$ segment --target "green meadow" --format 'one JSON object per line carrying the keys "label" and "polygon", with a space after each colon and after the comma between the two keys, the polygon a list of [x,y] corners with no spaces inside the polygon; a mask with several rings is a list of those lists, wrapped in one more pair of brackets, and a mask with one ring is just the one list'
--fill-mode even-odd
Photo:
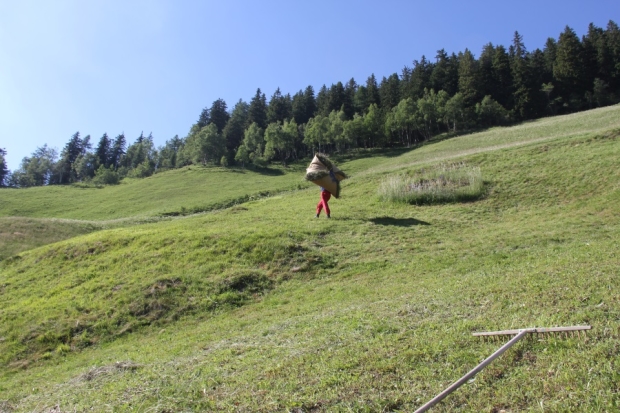
{"label": "green meadow", "polygon": [[[586,338],[551,336],[530,338],[520,342],[432,410],[437,412],[620,411],[620,105],[450,138],[445,136],[407,150],[365,151],[333,160],[351,177],[342,182],[342,197],[331,201],[332,219],[314,218],[319,190],[302,179],[307,161],[263,170],[189,167],[103,188],[71,186],[0,190],[0,412],[199,412],[413,412],[500,347],[504,341],[484,341],[471,335],[475,332],[534,327],[592,325]],[[449,161],[479,168],[483,182],[483,195],[471,201],[413,204],[380,200],[379,184],[392,176],[416,175]]]}

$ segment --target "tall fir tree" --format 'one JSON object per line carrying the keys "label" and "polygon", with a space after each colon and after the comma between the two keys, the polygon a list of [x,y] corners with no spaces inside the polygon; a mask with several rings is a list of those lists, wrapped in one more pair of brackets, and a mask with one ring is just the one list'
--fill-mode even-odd
{"label": "tall fir tree", "polygon": [[553,73],[555,78],[558,82],[560,92],[565,101],[568,102],[571,109],[574,110],[580,109],[586,89],[585,75],[583,53],[583,48],[578,37],[572,28],[567,25],[565,29],[559,36]]}
{"label": "tall fir tree", "polygon": [[346,95],[344,85],[340,81],[330,87],[328,93],[328,114],[334,111],[338,111],[345,105],[346,99]]}
{"label": "tall fir tree", "polygon": [[100,139],[98,144],[95,150],[95,155],[97,159],[98,166],[102,165],[107,169],[110,165],[111,158],[112,153],[111,142],[106,132]]}
{"label": "tall fir tree", "polygon": [[375,105],[380,106],[381,103],[379,90],[376,78],[373,72],[368,78],[366,82],[366,91],[367,97],[366,102],[366,106],[365,110],[367,111],[371,105]]}
{"label": "tall fir tree", "polygon": [[443,48],[437,51],[436,62],[433,67],[430,78],[430,87],[436,91],[445,90],[451,97],[458,92],[458,57],[453,53],[450,57]]}
{"label": "tall fir tree", "polygon": [[327,116],[329,113],[329,91],[326,85],[323,85],[320,89],[317,95],[316,100],[316,106],[317,106],[315,115]]}
{"label": "tall fir tree", "polygon": [[5,157],[6,157],[7,153],[5,149],[4,148],[0,148],[0,187],[4,187],[6,185],[6,181],[8,177],[10,172],[8,169]]}
{"label": "tall fir tree", "polygon": [[246,127],[253,123],[256,123],[258,127],[264,130],[267,124],[267,106],[266,97],[264,93],[262,93],[260,88],[258,88],[255,95],[250,102],[248,112],[248,122]]}
{"label": "tall fir tree", "polygon": [[267,123],[274,123],[278,122],[282,123],[291,117],[291,110],[292,112],[291,104],[287,96],[283,95],[282,94],[279,87],[278,87],[272,96],[268,104],[267,111]]}
{"label": "tall fir tree", "polygon": [[213,102],[211,107],[209,111],[210,117],[208,124],[212,123],[216,125],[218,133],[221,133],[224,128],[229,120],[230,116],[227,110],[227,105],[225,101],[220,98]]}
{"label": "tall fir tree", "polygon": [[532,106],[533,96],[532,98],[533,87],[530,82],[531,78],[530,74],[527,51],[524,44],[522,37],[516,30],[513,39],[513,43],[510,47],[509,52],[511,59],[511,70],[513,82],[513,109],[516,116],[520,119],[530,119],[532,116]]}
{"label": "tall fir tree", "polygon": [[410,78],[408,84],[404,85],[403,84],[404,94],[400,96],[403,98],[410,97],[415,100],[421,98],[424,94],[424,89],[431,89],[431,76],[435,66],[425,58],[424,54],[419,61],[414,60]]}
{"label": "tall fir tree", "polygon": [[126,139],[123,132],[114,139],[114,141],[112,144],[110,160],[110,164],[114,169],[118,169],[122,164],[122,159],[126,152]]}
{"label": "tall fir tree", "polygon": [[478,63],[471,52],[465,48],[465,52],[459,55],[459,91],[463,96],[465,107],[473,108],[476,103],[481,100],[482,85],[479,74],[478,67]]}
{"label": "tall fir tree", "polygon": [[210,108],[205,107],[201,112],[198,120],[196,123],[199,129],[203,127],[204,127],[210,123]]}
{"label": "tall fir tree", "polygon": [[387,78],[383,77],[382,81],[379,87],[380,97],[382,108],[386,111],[390,111],[393,107],[397,106],[401,99],[401,95],[400,92],[401,88],[400,81],[398,74],[394,73]]}
{"label": "tall fir tree", "polygon": [[234,107],[230,118],[223,131],[224,138],[226,142],[226,147],[229,153],[229,161],[233,159],[236,152],[243,140],[245,127],[247,123],[249,107],[247,103],[240,99]]}

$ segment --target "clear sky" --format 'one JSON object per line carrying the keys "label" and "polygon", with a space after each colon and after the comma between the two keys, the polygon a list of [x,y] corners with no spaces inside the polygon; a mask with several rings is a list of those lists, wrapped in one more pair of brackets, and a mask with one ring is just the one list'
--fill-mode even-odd
{"label": "clear sky", "polygon": [[610,19],[620,24],[620,2],[616,0],[522,0],[518,1],[454,0],[312,0],[18,0],[0,0],[0,148],[6,148],[9,170],[18,169],[21,159],[45,144],[60,150],[77,130],[83,136],[90,134],[95,145],[104,132],[113,137],[124,131],[128,143],[133,143],[143,130],[146,136],[152,132],[157,147],[176,135],[184,137],[203,109],[219,98],[225,99],[230,111],[239,99],[249,102],[259,88],[270,98],[277,88],[292,95],[311,84],[317,93],[320,87],[353,78],[361,85],[373,72],[378,79],[398,72],[423,55],[433,61],[438,49],[457,53],[469,48],[477,57],[485,43],[510,45],[515,31],[519,31],[528,50],[542,48],[548,36],[556,39],[568,24],[581,37],[591,22],[604,29]]}

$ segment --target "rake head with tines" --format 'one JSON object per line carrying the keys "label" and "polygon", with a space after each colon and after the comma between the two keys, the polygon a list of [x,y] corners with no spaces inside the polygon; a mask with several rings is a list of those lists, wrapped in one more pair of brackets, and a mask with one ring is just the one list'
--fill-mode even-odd
{"label": "rake head with tines", "polygon": [[552,334],[558,334],[567,336],[571,335],[584,336],[586,331],[591,329],[591,326],[572,326],[568,327],[532,328],[487,332],[473,333],[474,336],[482,337],[486,339],[498,339],[503,336],[514,336],[494,353],[469,372],[417,410],[414,413],[420,413],[425,412],[433,406],[438,403],[459,387],[470,379],[517,342],[527,336],[538,335],[542,337]]}
{"label": "rake head with tines", "polygon": [[509,330],[486,332],[473,333],[473,336],[481,337],[484,339],[496,340],[503,336],[515,336],[522,332],[524,332],[532,337],[544,338],[551,335],[567,338],[570,337],[585,337],[586,331],[591,329],[591,326],[571,326],[567,327],[534,328],[528,328],[516,330]]}

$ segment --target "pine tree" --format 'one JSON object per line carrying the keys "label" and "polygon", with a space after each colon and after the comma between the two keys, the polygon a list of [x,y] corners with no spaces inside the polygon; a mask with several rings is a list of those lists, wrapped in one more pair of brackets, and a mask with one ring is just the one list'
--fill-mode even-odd
{"label": "pine tree", "polygon": [[125,154],[126,146],[126,139],[123,132],[116,137],[112,145],[110,160],[110,164],[114,169],[118,169],[122,164],[123,159],[122,159]]}
{"label": "pine tree", "polygon": [[616,99],[620,98],[620,28],[614,21],[610,20],[607,25],[604,35],[605,39],[605,44],[609,54],[611,62],[609,64],[611,75],[607,81],[611,90],[616,94]]}
{"label": "pine tree", "polygon": [[579,39],[573,29],[566,25],[565,31],[559,36],[553,73],[555,78],[558,82],[561,95],[570,105],[573,110],[580,108],[586,89],[585,75],[583,53],[583,48]]}
{"label": "pine tree", "polygon": [[258,88],[256,94],[252,99],[249,106],[248,113],[248,126],[252,123],[256,123],[263,131],[267,124],[267,106],[266,97],[264,93],[262,93],[260,88]]}
{"label": "pine tree", "polygon": [[352,119],[356,111],[355,105],[354,103],[355,99],[355,95],[357,91],[358,86],[354,78],[351,78],[345,86],[345,101],[342,109],[343,109],[345,116],[348,120]]}
{"label": "pine tree", "polygon": [[213,102],[211,107],[209,111],[210,115],[210,119],[207,125],[212,123],[216,125],[219,134],[221,133],[228,121],[230,117],[229,113],[227,111],[227,106],[226,102],[222,99],[218,99]]}
{"label": "pine tree", "polygon": [[210,123],[210,109],[205,107],[201,112],[201,113],[197,122],[195,123],[197,124],[199,129],[203,127],[204,127]]}
{"label": "pine tree", "polygon": [[226,143],[226,147],[229,153],[229,162],[233,157],[241,143],[243,142],[245,126],[247,123],[249,107],[247,103],[240,99],[234,107],[230,118],[223,131],[223,133]]}
{"label": "pine tree", "polygon": [[366,105],[367,105],[365,109],[367,111],[371,105],[375,104],[379,107],[381,102],[380,101],[380,95],[376,79],[374,74],[371,74],[367,80],[366,85],[366,90],[367,94]]}
{"label": "pine tree", "polygon": [[482,87],[478,70],[478,63],[471,52],[465,48],[465,52],[459,55],[459,91],[462,95],[464,100],[465,106],[472,109],[476,103],[481,99],[480,94]]}
{"label": "pine tree", "polygon": [[0,148],[0,187],[4,187],[5,186],[5,182],[8,177],[10,172],[8,169],[5,158],[7,154],[6,150],[4,148]]}
{"label": "pine tree", "polygon": [[521,119],[530,119],[532,116],[532,95],[533,87],[530,81],[530,72],[527,58],[527,51],[523,42],[523,37],[517,32],[515,32],[509,54],[511,58],[511,70],[513,82],[513,91],[514,111],[517,117]]}
{"label": "pine tree", "polygon": [[512,100],[513,86],[511,69],[509,56],[504,46],[499,45],[495,49],[492,64],[494,81],[496,85],[497,89],[493,95],[495,100],[506,109],[512,108]]}
{"label": "pine tree", "polygon": [[55,180],[54,178],[55,183],[64,184],[75,182],[79,179],[78,178],[74,168],[75,163],[80,156],[85,154],[90,148],[90,136],[87,136],[83,139],[80,138],[80,133],[76,132],[67,143],[61,152],[60,159],[56,165]]}
{"label": "pine tree", "polygon": [[301,89],[293,95],[292,102],[292,108],[291,106],[292,114],[292,118],[298,123],[304,123],[306,110],[305,109],[305,103],[303,91]]}
{"label": "pine tree", "polygon": [[336,83],[336,84],[331,86],[328,93],[328,114],[334,111],[338,111],[342,108],[346,101],[346,95],[344,86],[341,81]]}
{"label": "pine tree", "polygon": [[95,154],[97,159],[98,165],[103,165],[106,169],[110,166],[112,155],[111,141],[108,137],[107,133],[104,133],[100,140],[96,149]]}
{"label": "pine tree", "polygon": [[279,86],[272,96],[269,102],[267,109],[267,119],[268,123],[274,123],[279,122],[281,123],[290,118],[292,109],[288,100],[281,92]]}
{"label": "pine tree", "polygon": [[317,107],[315,115],[327,116],[329,113],[329,91],[324,84],[319,91],[316,98],[316,105]]}
{"label": "pine tree", "polygon": [[390,111],[393,107],[397,106],[401,99],[400,90],[401,89],[399,76],[395,72],[387,78],[383,77],[382,81],[379,88],[380,95],[380,99],[382,107],[385,111]]}
{"label": "pine tree", "polygon": [[411,72],[411,77],[407,91],[402,97],[410,97],[416,100],[424,95],[424,89],[430,89],[431,85],[431,77],[434,69],[434,65],[426,59],[427,58],[423,55],[420,61],[414,60],[414,66]]}
{"label": "pine tree", "polygon": [[484,45],[478,61],[478,68],[481,91],[478,93],[483,96],[491,96],[495,98],[499,88],[496,77],[494,76],[493,63],[493,58],[495,54],[495,48],[492,43]]}
{"label": "pine tree", "polygon": [[430,87],[437,91],[444,90],[452,97],[458,90],[458,58],[454,53],[450,56],[442,49],[437,51],[436,62],[433,67],[430,78]]}
{"label": "pine tree", "polygon": [[310,118],[314,117],[317,112],[317,104],[313,87],[310,85],[304,90],[304,102],[306,110],[305,122],[296,122],[299,124],[305,124]]}

